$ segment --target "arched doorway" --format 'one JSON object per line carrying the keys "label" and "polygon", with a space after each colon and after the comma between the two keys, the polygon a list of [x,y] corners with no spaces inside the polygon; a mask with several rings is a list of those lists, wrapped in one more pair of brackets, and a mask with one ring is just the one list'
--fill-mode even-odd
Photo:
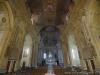
{"label": "arched doorway", "polygon": [[31,63],[32,53],[32,39],[30,35],[28,33],[25,37],[25,39],[23,49],[21,61],[21,65],[20,63],[21,67],[23,66],[30,67],[31,67]]}
{"label": "arched doorway", "polygon": [[72,33],[70,34],[69,34],[68,38],[68,42],[69,52],[71,64],[73,66],[80,66],[80,61],[78,49],[75,39],[75,37]]}

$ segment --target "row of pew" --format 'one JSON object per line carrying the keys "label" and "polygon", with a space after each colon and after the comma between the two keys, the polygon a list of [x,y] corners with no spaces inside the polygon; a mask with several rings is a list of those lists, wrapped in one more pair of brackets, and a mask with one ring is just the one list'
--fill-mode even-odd
{"label": "row of pew", "polygon": [[[47,67],[39,67],[35,68],[26,68],[19,70],[15,72],[3,74],[6,75],[45,75],[47,72]],[[93,71],[95,72],[81,71],[72,71],[71,68],[55,67],[54,68],[54,74],[57,75],[100,75],[100,72],[97,72]]]}

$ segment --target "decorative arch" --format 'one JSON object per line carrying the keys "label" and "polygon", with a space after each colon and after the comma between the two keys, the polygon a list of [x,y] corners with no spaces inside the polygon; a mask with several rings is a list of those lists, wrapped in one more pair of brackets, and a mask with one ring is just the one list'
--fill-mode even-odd
{"label": "decorative arch", "polygon": [[[13,19],[13,15],[10,5],[8,1],[4,1],[0,2],[0,53],[4,53],[6,52],[6,49],[8,44],[11,37],[11,30],[14,25],[13,22],[14,22]],[[6,41],[6,45],[5,43]],[[0,54],[0,55],[1,55],[2,54]]]}

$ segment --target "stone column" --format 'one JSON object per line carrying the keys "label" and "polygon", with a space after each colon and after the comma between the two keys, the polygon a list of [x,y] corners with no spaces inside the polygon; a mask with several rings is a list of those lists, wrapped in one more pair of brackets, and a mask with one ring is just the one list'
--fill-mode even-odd
{"label": "stone column", "polygon": [[67,54],[67,62],[69,66],[71,63],[69,52]]}
{"label": "stone column", "polygon": [[35,54],[35,41],[34,39],[33,45],[32,56],[32,67],[35,67],[35,56],[34,58]]}
{"label": "stone column", "polygon": [[15,64],[14,72],[15,71],[16,71],[21,68],[20,64],[20,60],[17,60]]}
{"label": "stone column", "polygon": [[14,64],[13,60],[9,60],[11,61],[8,72],[12,72],[13,64]]}
{"label": "stone column", "polygon": [[86,61],[84,59],[80,59],[80,63],[83,70],[87,70],[87,68]]}
{"label": "stone column", "polygon": [[92,66],[90,60],[88,58],[86,61],[85,59],[86,66],[88,71],[94,72],[93,71]]}
{"label": "stone column", "polygon": [[61,43],[63,55],[64,62],[64,66],[65,68],[68,64],[68,47],[67,49],[68,45],[67,43],[68,41],[65,34],[63,33],[65,32],[62,32],[61,39]]}
{"label": "stone column", "polygon": [[32,60],[31,58],[32,65],[31,63],[32,67],[35,67],[35,62],[34,64],[35,60],[35,56],[34,58],[35,52],[35,46],[33,41],[33,43],[32,54]]}
{"label": "stone column", "polygon": [[88,60],[88,64],[91,72],[93,72],[92,63],[91,65],[91,60]]}
{"label": "stone column", "polygon": [[35,41],[35,49],[34,47],[35,51],[34,56],[35,57],[34,61],[35,65],[34,63],[35,67],[37,67],[37,63],[38,57],[38,43],[39,42]]}
{"label": "stone column", "polygon": [[88,60],[85,60],[85,63],[88,71],[90,71],[89,65],[88,64]]}
{"label": "stone column", "polygon": [[67,65],[67,51],[66,47],[64,43],[62,43],[63,51],[64,63],[64,67],[68,66]]}

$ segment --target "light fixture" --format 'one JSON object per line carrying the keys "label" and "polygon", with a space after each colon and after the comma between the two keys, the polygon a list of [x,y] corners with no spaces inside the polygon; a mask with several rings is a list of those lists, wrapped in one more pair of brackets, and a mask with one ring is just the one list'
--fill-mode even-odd
{"label": "light fixture", "polygon": [[26,54],[29,55],[29,48],[26,49]]}
{"label": "light fixture", "polygon": [[66,21],[70,20],[69,19],[68,15],[66,15]]}
{"label": "light fixture", "polygon": [[72,51],[72,58],[75,59],[75,52],[73,48]]}
{"label": "light fixture", "polygon": [[47,55],[45,52],[43,55],[44,60],[45,58],[46,60]]}

